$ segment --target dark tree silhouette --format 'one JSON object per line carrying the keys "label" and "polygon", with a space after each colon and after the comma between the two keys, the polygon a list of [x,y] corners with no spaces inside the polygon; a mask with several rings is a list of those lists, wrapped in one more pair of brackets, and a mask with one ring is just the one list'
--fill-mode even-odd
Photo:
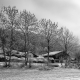
{"label": "dark tree silhouette", "polygon": [[7,39],[6,28],[7,20],[5,16],[4,15],[3,10],[2,9],[0,12],[0,35],[1,45],[4,56],[5,62],[5,66],[7,67],[6,54],[5,50],[6,46],[5,48],[7,42],[6,37]]}

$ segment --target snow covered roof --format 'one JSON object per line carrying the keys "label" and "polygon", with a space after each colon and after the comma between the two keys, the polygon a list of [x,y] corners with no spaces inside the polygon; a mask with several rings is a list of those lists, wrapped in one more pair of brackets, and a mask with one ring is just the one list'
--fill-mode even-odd
{"label": "snow covered roof", "polygon": [[[50,52],[49,55],[50,56],[57,54],[58,54],[63,51],[53,51],[55,52]],[[41,55],[43,56],[47,56],[49,54],[47,53],[45,54]]]}

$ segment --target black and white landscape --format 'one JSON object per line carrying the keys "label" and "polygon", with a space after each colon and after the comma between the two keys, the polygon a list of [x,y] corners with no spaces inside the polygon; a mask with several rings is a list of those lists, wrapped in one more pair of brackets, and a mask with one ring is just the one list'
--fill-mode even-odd
{"label": "black and white landscape", "polygon": [[79,80],[80,78],[80,32],[80,1],[78,0],[0,0],[0,80]]}

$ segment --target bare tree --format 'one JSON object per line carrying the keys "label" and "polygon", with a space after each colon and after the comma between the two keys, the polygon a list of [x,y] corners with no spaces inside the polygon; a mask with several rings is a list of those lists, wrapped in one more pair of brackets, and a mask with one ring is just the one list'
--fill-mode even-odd
{"label": "bare tree", "polygon": [[4,12],[7,19],[7,22],[8,26],[7,27],[9,31],[10,29],[10,45],[9,49],[10,47],[9,60],[9,65],[10,67],[11,57],[11,53],[13,48],[14,36],[14,32],[16,25],[16,20],[18,12],[19,11],[15,8],[17,7],[13,7],[7,6],[9,7],[4,7]]}
{"label": "bare tree", "polygon": [[67,55],[67,52],[68,54],[69,49],[72,45],[73,44],[75,43],[72,43],[74,39],[74,37],[72,33],[66,28],[61,28],[61,32],[59,34],[59,38],[58,36],[59,40],[58,40],[60,44],[63,48],[63,49]]}
{"label": "bare tree", "polygon": [[[63,49],[64,53],[63,57],[61,58],[64,59],[64,57],[66,61],[65,66],[66,67],[68,65],[70,58],[69,56],[71,55],[68,53],[72,53],[72,52],[75,48],[76,47],[77,47],[74,42],[75,42],[75,38],[71,32],[66,28],[61,28],[59,31],[57,41],[58,39],[58,41]],[[75,47],[74,48],[74,46],[75,46]]]}
{"label": "bare tree", "polygon": [[[26,11],[25,9],[23,12],[20,12],[20,19],[19,17],[20,22],[20,26],[19,27],[24,35],[25,47],[24,46],[25,50],[25,65],[27,65],[28,60],[29,48],[30,40],[29,39],[29,35],[30,29],[34,27],[34,23],[35,24],[37,20],[34,14],[30,14],[32,13]],[[26,54],[26,52],[27,52],[27,53]],[[30,66],[29,65],[29,67],[30,67]]]}
{"label": "bare tree", "polygon": [[53,24],[51,20],[42,19],[39,23],[39,28],[40,34],[44,35],[47,42],[47,47],[48,59],[48,65],[49,63],[49,58],[50,46],[50,42],[53,36],[56,36],[56,33],[58,25],[54,23]]}

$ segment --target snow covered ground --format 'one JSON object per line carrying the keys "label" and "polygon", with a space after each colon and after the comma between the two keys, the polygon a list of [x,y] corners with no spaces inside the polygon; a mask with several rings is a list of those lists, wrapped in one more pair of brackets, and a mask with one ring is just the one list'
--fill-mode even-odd
{"label": "snow covered ground", "polygon": [[31,69],[33,70],[27,69],[2,69],[4,70],[0,69],[0,80],[80,80],[80,70],[76,69],[70,69],[55,67],[57,68],[53,68],[52,70],[45,71],[41,71],[37,69]]}

